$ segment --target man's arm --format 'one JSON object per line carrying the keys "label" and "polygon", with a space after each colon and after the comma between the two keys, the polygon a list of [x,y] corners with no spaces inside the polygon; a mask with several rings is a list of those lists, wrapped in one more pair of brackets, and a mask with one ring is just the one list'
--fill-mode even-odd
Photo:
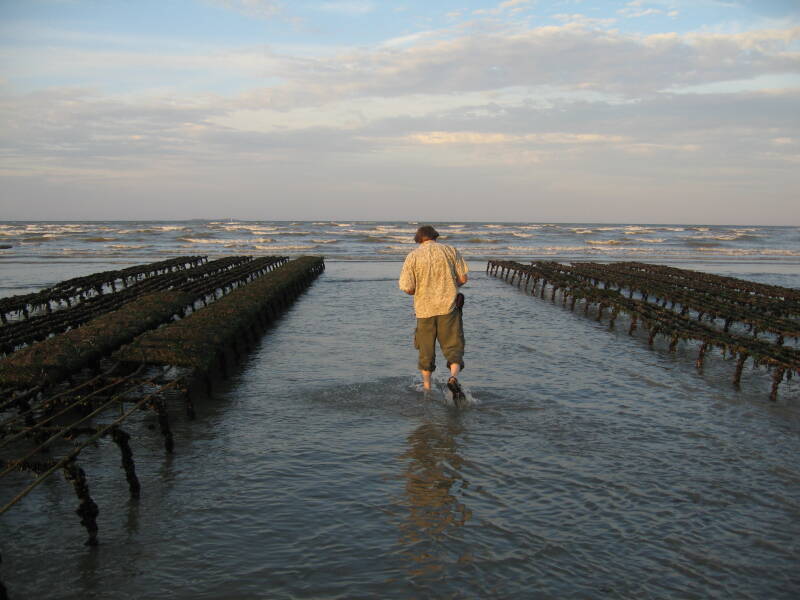
{"label": "man's arm", "polygon": [[415,295],[416,280],[413,269],[413,258],[409,255],[404,262],[399,281],[399,288],[404,292],[410,295]]}
{"label": "man's arm", "polygon": [[460,287],[467,283],[468,279],[468,268],[462,256],[458,250],[454,248],[455,252],[455,265],[456,283],[457,287]]}

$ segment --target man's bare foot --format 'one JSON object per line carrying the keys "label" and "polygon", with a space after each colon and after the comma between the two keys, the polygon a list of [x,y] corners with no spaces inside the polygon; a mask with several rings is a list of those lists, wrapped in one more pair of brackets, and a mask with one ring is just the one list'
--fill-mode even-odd
{"label": "man's bare foot", "polygon": [[432,371],[421,371],[423,389],[427,391],[431,391],[431,377]]}

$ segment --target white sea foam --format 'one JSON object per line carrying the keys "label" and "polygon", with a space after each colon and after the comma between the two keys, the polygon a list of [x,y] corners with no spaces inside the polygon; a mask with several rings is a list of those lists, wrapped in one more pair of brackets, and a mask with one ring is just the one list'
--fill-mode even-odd
{"label": "white sea foam", "polygon": [[251,238],[247,239],[243,238],[223,239],[195,238],[189,237],[182,237],[177,240],[191,244],[214,246],[235,247],[237,246],[244,247],[250,246],[256,243],[270,243],[275,241],[274,238],[265,237],[263,238]]}
{"label": "white sea foam", "polygon": [[467,236],[478,237],[487,235],[495,235],[501,232],[493,231],[487,231],[484,229],[463,229],[458,231],[446,232],[452,236],[457,236],[458,239],[462,239]]}
{"label": "white sea foam", "polygon": [[345,229],[344,232],[330,232],[339,235],[343,234],[364,235],[373,235],[382,233],[374,229],[355,229],[351,228],[349,229]]}
{"label": "white sea foam", "polygon": [[200,238],[182,237],[178,240],[194,244],[221,244],[223,245],[231,242],[233,240],[216,239]]}
{"label": "white sea foam", "polygon": [[687,241],[707,240],[728,241],[734,241],[742,237],[749,236],[749,234],[728,233],[708,233],[706,234],[699,234],[681,238]]}
{"label": "white sea foam", "polygon": [[586,240],[586,244],[597,245],[607,245],[609,246],[622,245],[626,243],[625,241],[617,240]]}
{"label": "white sea foam", "polygon": [[462,255],[467,256],[480,256],[484,255],[488,252],[495,252],[505,250],[505,248],[500,246],[479,246],[481,247],[467,248],[462,248],[459,250]]}
{"label": "white sea foam", "polygon": [[225,223],[216,228],[228,231],[235,231],[250,232],[256,234],[272,233],[278,231],[280,227],[260,224],[229,223],[228,223]]}
{"label": "white sea foam", "polygon": [[409,248],[405,246],[389,245],[384,247],[377,250],[378,253],[383,254],[406,254],[409,252]]}
{"label": "white sea foam", "polygon": [[[333,232],[325,232],[332,234],[341,236],[343,233],[348,237],[358,236],[373,237],[397,237],[406,240],[410,240],[413,244],[413,235],[417,230],[390,229],[382,230],[373,228],[371,229],[348,229],[343,232],[339,231]],[[398,235],[400,234],[407,234],[405,235]]]}
{"label": "white sea foam", "polygon": [[538,248],[536,250],[540,249],[552,253],[559,253],[582,252],[593,249],[583,246],[546,246],[548,247]]}
{"label": "white sea foam", "polygon": [[[404,255],[414,247],[413,236],[417,224],[406,222],[337,222],[325,221],[288,223],[265,221],[189,221],[183,222],[89,223],[0,223],[0,241],[15,247],[4,254],[4,261],[10,256],[40,259],[45,256],[116,257],[129,251],[131,257],[174,256],[181,253],[242,254],[257,252],[305,251],[318,247],[328,258],[390,260]],[[565,259],[585,257],[598,260],[632,257],[641,260],[681,259],[696,260],[715,259],[733,261],[739,258],[796,263],[800,244],[797,228],[741,226],[595,224],[479,223],[456,222],[438,224],[442,241],[456,247],[473,260],[498,256],[513,258],[558,257]]]}
{"label": "white sea foam", "polygon": [[796,257],[800,257],[800,250],[796,250],[769,248],[730,248],[708,247],[695,247],[694,251],[730,256],[773,256]]}
{"label": "white sea foam", "polygon": [[494,228],[487,232],[485,230],[481,233],[485,235],[487,234],[496,235],[505,235],[512,236],[518,232],[512,229],[507,228],[503,229]]}
{"label": "white sea foam", "polygon": [[416,233],[417,229],[412,228],[394,227],[389,227],[379,226],[374,229],[377,231],[387,232],[408,234],[412,235]]}
{"label": "white sea foam", "polygon": [[282,251],[303,250],[307,250],[311,249],[316,248],[316,245],[255,245],[254,247],[259,250],[273,251],[275,252]]}

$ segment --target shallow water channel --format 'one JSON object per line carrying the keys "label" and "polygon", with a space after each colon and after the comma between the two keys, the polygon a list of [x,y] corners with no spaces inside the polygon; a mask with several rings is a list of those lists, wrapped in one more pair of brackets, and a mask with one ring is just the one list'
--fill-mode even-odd
{"label": "shallow water channel", "polygon": [[484,263],[474,263],[464,311],[468,362],[462,378],[474,404],[463,412],[447,406],[438,390],[427,397],[417,390],[411,299],[396,290],[397,263],[328,262],[326,272],[264,337],[259,347],[210,398],[199,403],[195,422],[174,408],[175,455],[167,459],[150,415],[129,426],[143,497],[130,501],[116,448],[108,441],[80,457],[100,512],[100,547],[84,548],[85,535],[74,513],[77,502],[64,480],[53,478],[0,519],[0,576],[12,598],[186,598],[797,598],[800,590],[800,398],[797,382],[782,388],[779,403],[769,403],[769,376],[747,368],[740,391],[731,388],[734,365],[715,353],[701,374],[693,366],[695,348],[682,346],[672,355],[663,343],[651,350],[643,336],[629,337],[619,320],[616,329],[483,274]]}

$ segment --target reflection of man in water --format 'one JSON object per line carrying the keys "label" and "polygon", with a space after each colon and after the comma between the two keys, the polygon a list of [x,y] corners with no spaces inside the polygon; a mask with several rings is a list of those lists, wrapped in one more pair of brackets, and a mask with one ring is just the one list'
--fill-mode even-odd
{"label": "reflection of man in water", "polygon": [[414,296],[414,307],[417,319],[415,335],[415,346],[419,352],[418,365],[422,375],[424,389],[429,390],[431,386],[431,375],[435,367],[435,343],[437,339],[447,362],[451,376],[448,382],[449,386],[458,386],[457,376],[463,367],[464,339],[461,308],[455,305],[459,287],[467,282],[467,265],[456,248],[437,243],[438,233],[432,226],[421,226],[413,239],[420,245],[406,257],[399,280],[399,286],[402,291]]}
{"label": "reflection of man in water", "polygon": [[[469,554],[468,547],[457,543],[456,530],[470,520],[473,512],[456,496],[468,485],[461,473],[463,459],[458,455],[456,438],[463,430],[458,422],[450,421],[444,423],[427,422],[421,425],[408,436],[408,450],[400,457],[409,460],[404,474],[406,482],[405,489],[408,512],[407,519],[401,525],[402,535],[400,539],[413,566],[412,575],[435,574],[451,561],[454,553],[459,561],[468,560]],[[457,555],[464,550],[465,555]]]}

